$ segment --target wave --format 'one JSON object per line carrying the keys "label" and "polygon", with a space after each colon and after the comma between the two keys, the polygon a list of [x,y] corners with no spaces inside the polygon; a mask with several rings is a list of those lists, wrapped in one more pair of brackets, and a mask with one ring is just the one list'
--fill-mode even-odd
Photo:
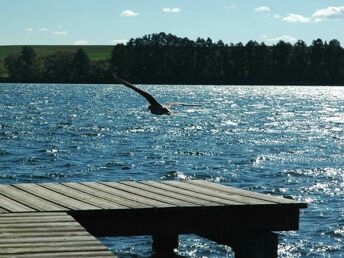
{"label": "wave", "polygon": [[12,153],[6,150],[0,149],[0,156],[5,156],[14,155]]}

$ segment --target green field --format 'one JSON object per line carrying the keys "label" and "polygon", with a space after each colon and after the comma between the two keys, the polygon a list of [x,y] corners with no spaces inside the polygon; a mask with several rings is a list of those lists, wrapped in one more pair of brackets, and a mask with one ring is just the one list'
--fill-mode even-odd
{"label": "green field", "polygon": [[[113,46],[107,45],[87,45],[83,46],[65,45],[53,46],[55,45],[35,45],[31,46],[37,54],[38,58],[47,56],[59,51],[76,52],[79,47],[83,48],[89,56],[91,60],[97,61],[98,60],[102,60],[110,58]],[[23,46],[0,46],[0,77],[7,77],[7,71],[4,65],[4,61],[7,56],[11,54],[19,54]]]}

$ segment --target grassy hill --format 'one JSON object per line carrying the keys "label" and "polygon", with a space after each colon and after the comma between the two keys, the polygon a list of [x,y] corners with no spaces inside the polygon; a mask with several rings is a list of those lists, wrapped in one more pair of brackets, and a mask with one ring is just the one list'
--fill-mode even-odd
{"label": "grassy hill", "polygon": [[[107,45],[85,45],[81,46],[69,45],[60,45],[56,46],[52,45],[34,45],[30,47],[32,47],[35,51],[38,57],[44,57],[52,54],[58,51],[76,52],[79,47],[83,48],[89,56],[91,60],[102,60],[110,58],[113,46]],[[0,77],[7,77],[7,71],[4,65],[4,61],[7,56],[11,54],[21,53],[20,52],[23,46],[20,45],[16,46],[0,46]]]}

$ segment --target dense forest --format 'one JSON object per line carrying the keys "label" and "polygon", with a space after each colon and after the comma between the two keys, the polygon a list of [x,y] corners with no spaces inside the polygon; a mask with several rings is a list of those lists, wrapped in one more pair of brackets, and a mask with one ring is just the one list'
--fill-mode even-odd
{"label": "dense forest", "polygon": [[206,39],[199,38],[195,41],[185,38],[181,38],[170,34],[160,33],[129,40],[126,44],[114,45],[110,59],[100,60],[91,60],[85,51],[81,48],[74,52],[59,51],[40,59],[31,46],[24,46],[20,53],[10,55],[4,60],[9,76],[7,81],[14,82],[93,83],[113,83],[111,72],[113,71],[122,77],[136,83],[169,84],[236,84],[259,85],[263,84],[274,85],[344,85],[344,50],[336,39],[327,42],[317,38],[309,45],[300,40],[293,44],[281,41],[271,46],[253,41],[247,43],[225,44],[221,41],[213,42],[210,38]]}

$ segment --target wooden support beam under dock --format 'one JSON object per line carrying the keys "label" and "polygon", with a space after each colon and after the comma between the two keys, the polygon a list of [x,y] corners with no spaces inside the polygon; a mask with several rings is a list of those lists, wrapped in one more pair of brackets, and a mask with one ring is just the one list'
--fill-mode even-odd
{"label": "wooden support beam under dock", "polygon": [[113,257],[110,251],[95,239],[99,236],[153,235],[153,250],[158,253],[171,254],[178,245],[178,235],[192,233],[232,247],[237,257],[277,257],[278,241],[276,231],[299,230],[299,212],[301,208],[306,208],[307,204],[288,199],[248,191],[200,180],[185,180],[187,181],[90,182],[52,183],[0,185],[0,257]]}

